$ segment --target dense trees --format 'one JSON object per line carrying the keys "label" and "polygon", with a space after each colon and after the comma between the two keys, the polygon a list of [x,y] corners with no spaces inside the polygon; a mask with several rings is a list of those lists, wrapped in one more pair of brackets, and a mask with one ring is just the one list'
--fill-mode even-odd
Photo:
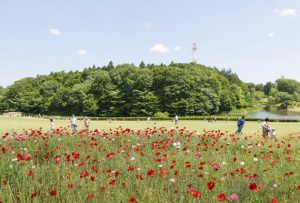
{"label": "dense trees", "polygon": [[107,66],[86,68],[81,72],[58,72],[34,78],[25,78],[6,88],[0,88],[0,111],[21,111],[25,113],[56,115],[68,115],[72,113],[79,115],[102,116],[150,116],[160,112],[165,112],[171,115],[210,115],[248,107],[256,104],[264,98],[269,98],[269,102],[290,105],[292,101],[299,100],[300,85],[297,81],[284,79],[280,79],[273,83],[262,84],[244,83],[230,70],[220,70],[194,64],[177,64],[173,62],[168,66],[163,64],[158,65],[141,63],[138,68],[132,64],[124,64],[116,66],[111,61]]}
{"label": "dense trees", "polygon": [[7,110],[8,110],[7,101],[6,103],[5,96],[5,90],[4,88],[0,86],[0,112]]}
{"label": "dense trees", "polygon": [[300,101],[300,84],[298,81],[289,79],[281,78],[274,83],[268,83],[265,85],[265,89],[268,89],[269,103],[271,105],[276,105],[281,107],[282,108],[287,108],[290,106],[298,106]]}

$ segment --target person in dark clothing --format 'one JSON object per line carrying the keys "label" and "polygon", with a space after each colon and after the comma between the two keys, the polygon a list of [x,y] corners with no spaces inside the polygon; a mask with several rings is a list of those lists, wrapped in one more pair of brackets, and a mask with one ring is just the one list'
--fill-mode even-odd
{"label": "person in dark clothing", "polygon": [[242,130],[245,123],[245,118],[243,115],[242,118],[238,120],[237,125],[238,128],[236,132],[234,133],[237,134],[239,136],[240,135]]}

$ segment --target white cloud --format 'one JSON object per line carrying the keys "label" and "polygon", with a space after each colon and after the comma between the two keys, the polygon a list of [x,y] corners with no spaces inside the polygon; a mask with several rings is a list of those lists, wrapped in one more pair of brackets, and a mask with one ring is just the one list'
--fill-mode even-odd
{"label": "white cloud", "polygon": [[181,49],[181,47],[177,46],[175,46],[174,50],[176,51],[180,51]]}
{"label": "white cloud", "polygon": [[272,11],[282,17],[296,17],[297,15],[297,10],[295,9],[293,9],[289,8],[291,9],[286,9],[280,10],[276,9]]}
{"label": "white cloud", "polygon": [[77,54],[80,55],[87,55],[88,53],[89,52],[85,49],[81,49],[77,51]]}
{"label": "white cloud", "polygon": [[150,49],[151,52],[163,53],[167,53],[171,50],[170,49],[162,44],[157,44],[155,45],[151,48]]}
{"label": "white cloud", "polygon": [[62,34],[60,30],[54,28],[50,28],[49,31],[49,33],[55,36],[61,36]]}
{"label": "white cloud", "polygon": [[270,37],[274,37],[276,35],[272,32],[270,33],[268,33],[269,38]]}

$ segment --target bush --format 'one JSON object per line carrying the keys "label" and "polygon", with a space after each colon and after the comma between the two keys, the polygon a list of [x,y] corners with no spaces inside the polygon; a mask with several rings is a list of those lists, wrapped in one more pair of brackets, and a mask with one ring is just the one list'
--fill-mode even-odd
{"label": "bush", "polygon": [[157,112],[154,116],[154,117],[159,118],[169,118],[169,114],[166,112]]}

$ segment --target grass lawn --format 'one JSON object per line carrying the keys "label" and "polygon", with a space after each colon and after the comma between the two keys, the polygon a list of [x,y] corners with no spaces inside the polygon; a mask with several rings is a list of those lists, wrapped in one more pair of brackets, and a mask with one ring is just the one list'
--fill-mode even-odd
{"label": "grass lawn", "polygon": [[[24,130],[41,128],[46,132],[50,127],[50,123],[47,119],[16,117],[0,117],[0,133],[2,134],[6,132],[16,132],[20,133]],[[91,121],[90,129],[97,129],[101,130],[114,129],[120,126],[127,128],[134,129],[144,129],[148,127],[160,127],[164,126],[168,129],[174,128],[176,126],[170,121],[153,121],[148,125],[146,121],[113,121],[110,123],[107,121]],[[213,123],[205,121],[179,121],[179,127],[185,127],[190,130],[202,131],[203,129],[212,130],[220,130],[224,131],[235,132],[236,128],[236,122],[230,121],[231,122],[222,121],[218,121]],[[272,127],[276,128],[277,136],[279,138],[286,135],[290,133],[300,132],[300,123],[279,123],[270,123]],[[259,134],[261,133],[261,124],[257,122],[252,122],[246,121],[243,131],[243,133],[248,135]],[[56,127],[66,127],[71,123],[67,120],[54,120]],[[79,129],[83,128],[83,121],[79,121],[77,122]]]}

